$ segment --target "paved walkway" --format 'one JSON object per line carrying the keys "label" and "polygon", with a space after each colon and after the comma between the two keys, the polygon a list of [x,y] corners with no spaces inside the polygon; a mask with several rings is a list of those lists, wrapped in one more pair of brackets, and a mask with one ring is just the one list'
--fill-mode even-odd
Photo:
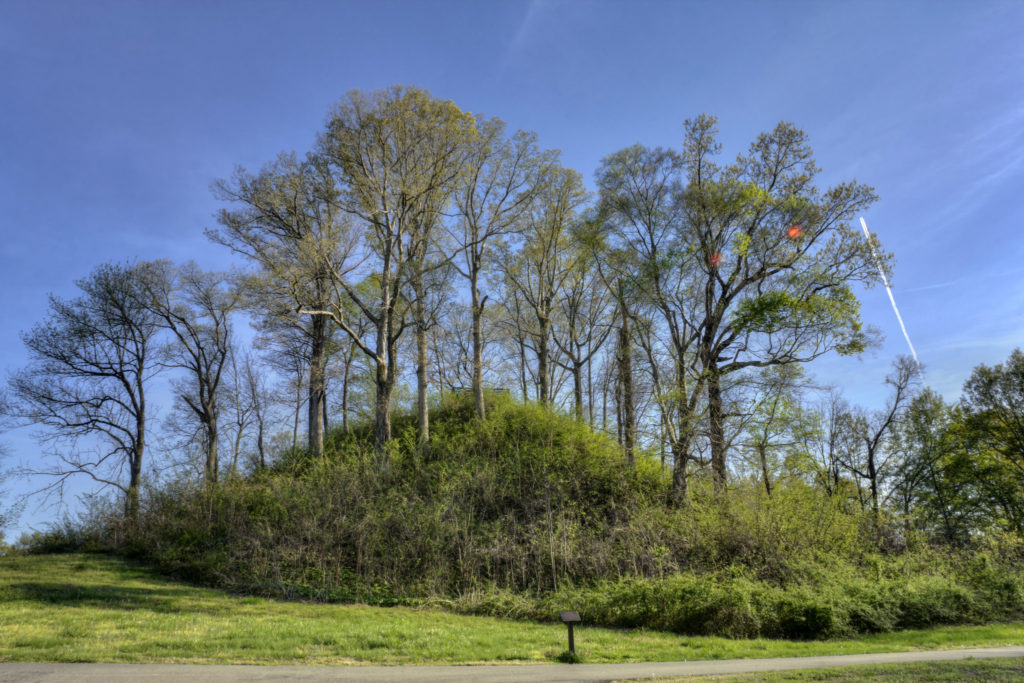
{"label": "paved walkway", "polygon": [[455,666],[298,666],[280,665],[258,666],[228,665],[148,664],[0,663],[0,683],[18,683],[53,682],[110,683],[120,681],[216,683],[240,681],[339,681],[376,683],[399,680],[404,683],[437,683],[447,681],[470,681],[482,683],[608,681],[657,677],[715,675],[857,665],[955,660],[969,658],[1024,657],[1024,646],[813,657],[615,664]]}

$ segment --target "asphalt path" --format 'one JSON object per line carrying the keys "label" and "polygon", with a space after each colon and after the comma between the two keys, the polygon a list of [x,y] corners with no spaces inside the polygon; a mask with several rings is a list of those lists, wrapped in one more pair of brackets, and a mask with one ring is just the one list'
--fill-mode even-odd
{"label": "asphalt path", "polygon": [[84,683],[109,683],[122,681],[219,683],[241,681],[318,681],[432,683],[451,681],[470,681],[483,683],[609,681],[679,676],[718,675],[845,666],[955,660],[971,658],[1024,657],[1024,646],[811,657],[611,664],[541,665],[388,666],[337,666],[146,664],[70,663],[0,663],[0,683],[42,683],[74,681]]}

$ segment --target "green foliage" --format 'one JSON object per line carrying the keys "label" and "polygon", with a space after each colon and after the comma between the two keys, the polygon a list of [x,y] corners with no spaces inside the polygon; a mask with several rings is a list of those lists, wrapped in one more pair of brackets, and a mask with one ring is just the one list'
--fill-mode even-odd
{"label": "green foliage", "polygon": [[709,481],[694,480],[688,506],[666,506],[667,477],[652,459],[639,458],[636,469],[627,466],[616,444],[565,415],[490,395],[487,420],[476,420],[470,397],[450,398],[436,408],[431,447],[418,451],[413,417],[397,416],[391,451],[383,462],[373,451],[371,426],[332,435],[326,463],[297,452],[248,479],[232,478],[213,488],[180,482],[147,493],[139,522],[122,541],[96,523],[87,528],[67,527],[30,544],[43,551],[103,545],[143,559],[181,577],[250,594],[320,601],[392,605],[424,602],[464,613],[554,622],[560,609],[578,608],[586,624],[657,629],[693,635],[813,639],[941,625],[1015,619],[1024,615],[1024,580],[1018,571],[1024,548],[1014,535],[987,535],[962,552],[943,554],[915,541],[903,554],[872,554],[874,526],[842,496],[829,497],[797,478],[779,480],[769,497],[758,482],[736,482],[725,496],[715,494]]}
{"label": "green foliage", "polygon": [[845,562],[807,567],[801,579],[778,584],[751,577],[748,570],[738,564],[716,572],[683,572],[660,578],[630,578],[565,588],[531,601],[500,591],[457,599],[450,607],[467,613],[552,621],[560,605],[577,608],[586,623],[629,628],[641,627],[693,635],[719,635],[734,638],[770,638],[809,639],[842,637],[953,624],[1019,619],[1024,607],[1021,578],[1008,566],[980,573],[974,568],[959,569],[951,560],[929,567],[886,559],[876,564],[879,574],[872,578],[864,567]]}
{"label": "green foliage", "polygon": [[[85,662],[178,662],[234,664],[351,664],[355,662],[384,664],[514,662],[556,660],[567,640],[563,623],[533,623],[447,613],[429,606],[380,608],[357,605],[329,605],[238,596],[177,582],[123,559],[98,555],[72,554],[0,558],[0,661]],[[842,654],[961,647],[997,646],[1021,642],[1024,625],[957,627],[864,636],[855,640],[830,641],[742,640],[713,637],[689,637],[649,630],[603,629],[588,623],[576,631],[576,651],[586,662],[663,661]]]}

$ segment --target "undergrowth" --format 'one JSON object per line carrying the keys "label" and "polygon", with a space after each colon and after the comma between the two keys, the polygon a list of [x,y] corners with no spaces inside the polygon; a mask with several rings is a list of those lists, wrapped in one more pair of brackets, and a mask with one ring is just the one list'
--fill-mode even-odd
{"label": "undergrowth", "polygon": [[695,477],[687,506],[667,505],[668,476],[652,458],[641,457],[629,468],[613,441],[565,415],[491,395],[487,420],[476,420],[469,400],[452,399],[434,412],[430,448],[417,449],[414,420],[398,417],[390,451],[374,454],[370,428],[331,434],[326,461],[311,461],[303,451],[289,454],[269,469],[207,487],[186,479],[147,491],[138,523],[131,526],[98,512],[82,524],[67,525],[28,540],[37,552],[95,548],[137,557],[185,579],[249,594],[331,602],[361,602],[378,605],[429,603],[466,613],[552,621],[560,609],[578,609],[588,624],[667,630],[685,634],[811,639],[942,625],[1020,619],[1024,614],[1024,580],[1018,569],[1024,548],[1013,536],[984,537],[969,549],[932,548],[902,528],[889,528],[886,537],[900,540],[880,547],[876,530],[849,500],[830,497],[799,481],[779,482],[770,498],[754,484],[735,483],[723,496]]}

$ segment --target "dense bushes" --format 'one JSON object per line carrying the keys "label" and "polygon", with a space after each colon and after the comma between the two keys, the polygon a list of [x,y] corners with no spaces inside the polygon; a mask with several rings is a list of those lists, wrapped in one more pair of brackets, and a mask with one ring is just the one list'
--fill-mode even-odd
{"label": "dense bushes", "polygon": [[326,601],[426,602],[465,612],[547,620],[568,606],[579,610],[588,623],[669,630],[689,634],[814,638],[944,624],[1019,618],[1024,614],[1024,584],[1014,568],[1024,555],[1016,537],[991,537],[970,552],[947,556],[903,536],[901,553],[880,554],[861,513],[798,482],[780,483],[769,499],[759,486],[736,483],[726,496],[715,496],[696,480],[691,504],[678,510],[665,505],[666,475],[649,459],[639,458],[636,470],[626,466],[615,443],[566,417],[494,396],[487,421],[476,421],[469,402],[455,400],[436,411],[430,449],[417,452],[412,420],[397,419],[395,447],[384,457],[372,453],[370,433],[332,434],[329,460],[312,462],[303,452],[284,458],[270,470],[208,488],[186,482],[163,486],[146,496],[138,526],[113,534],[68,527],[36,542],[51,548],[103,543],[190,579],[242,592]]}
{"label": "dense bushes", "polygon": [[468,595],[440,603],[462,612],[506,617],[549,620],[561,609],[578,608],[586,622],[611,626],[640,627],[697,635],[802,639],[851,636],[862,633],[953,624],[1019,619],[1024,611],[1024,582],[1007,569],[1002,570],[1000,591],[986,589],[984,577],[948,566],[949,573],[908,576],[892,575],[880,579],[863,576],[851,564],[820,572],[814,580],[778,585],[746,576],[742,570],[701,574],[686,572],[660,578],[632,578],[580,587],[567,587],[532,600],[504,591]]}

